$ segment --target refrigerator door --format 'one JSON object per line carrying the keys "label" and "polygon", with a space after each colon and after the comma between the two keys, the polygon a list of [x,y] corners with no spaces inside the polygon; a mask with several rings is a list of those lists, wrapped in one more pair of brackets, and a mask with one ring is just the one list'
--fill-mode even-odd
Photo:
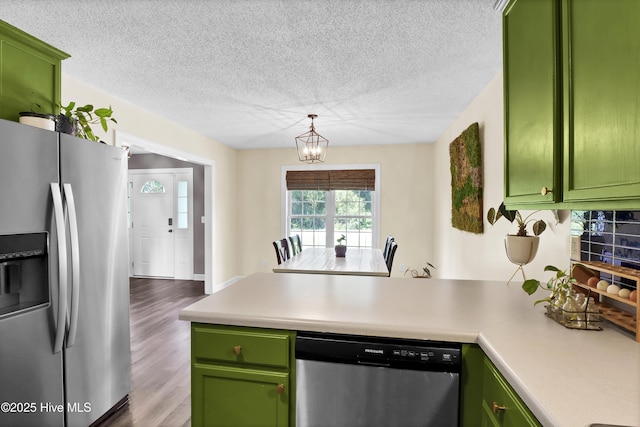
{"label": "refrigerator door", "polygon": [[131,363],[129,317],[129,299],[126,186],[127,180],[126,154],[122,149],[60,134],[60,156],[61,180],[69,218],[69,227],[73,229],[74,217],[78,228],[77,235],[79,250],[73,251],[73,230],[69,234],[71,252],[69,270],[71,278],[75,269],[79,268],[79,283],[71,283],[69,303],[70,310],[67,343],[65,350],[65,385],[68,409],[67,418],[69,426],[86,426],[92,423],[130,393],[130,369]]}
{"label": "refrigerator door", "polygon": [[[12,312],[10,307],[5,307],[4,315],[0,316],[0,401],[4,406],[0,415],[0,426],[61,426],[64,422],[63,369],[62,352],[53,351],[56,332],[58,289],[57,245],[50,184],[58,182],[58,154],[57,133],[17,123],[0,120],[0,234],[33,233],[49,232],[48,260],[44,256],[41,265],[33,264],[24,268],[19,291],[29,295],[29,287],[40,287],[45,300],[43,304],[29,310]],[[24,264],[33,263],[35,259],[31,258]]]}

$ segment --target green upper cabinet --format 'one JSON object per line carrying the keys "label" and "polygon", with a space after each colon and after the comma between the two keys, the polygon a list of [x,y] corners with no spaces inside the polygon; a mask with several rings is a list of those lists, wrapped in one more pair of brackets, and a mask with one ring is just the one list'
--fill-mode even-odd
{"label": "green upper cabinet", "polygon": [[58,112],[61,98],[61,61],[69,57],[69,55],[26,33],[10,25],[4,21],[0,21],[0,118],[13,121],[18,121],[20,111],[30,111],[53,114]]}
{"label": "green upper cabinet", "polygon": [[564,200],[570,202],[590,201],[595,199],[612,201],[633,199],[640,200],[640,31],[637,26],[640,19],[640,0],[603,1],[599,0],[563,0],[562,9],[563,46],[564,147]]}
{"label": "green upper cabinet", "polygon": [[[640,31],[636,30],[640,17],[640,0],[513,0],[503,14],[505,103],[505,202],[509,208],[640,209],[640,68]],[[539,193],[544,186],[554,190],[545,196]]]}
{"label": "green upper cabinet", "polygon": [[558,19],[558,2],[549,0],[514,0],[503,13],[503,52],[505,119],[505,201],[508,205],[515,204],[521,205],[559,202],[559,192],[555,191],[545,196],[540,193],[543,186],[552,189],[560,188],[560,171],[561,153],[559,121],[561,117],[559,90],[559,51],[560,41]]}

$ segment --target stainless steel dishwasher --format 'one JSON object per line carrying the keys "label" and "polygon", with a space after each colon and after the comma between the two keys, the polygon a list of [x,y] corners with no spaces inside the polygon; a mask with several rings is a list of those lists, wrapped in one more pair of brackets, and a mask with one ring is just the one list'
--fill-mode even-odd
{"label": "stainless steel dishwasher", "polygon": [[462,360],[460,344],[428,341],[392,339],[346,335],[302,333],[296,337],[296,427],[316,426],[321,427],[368,427],[457,426],[459,418],[460,375]]}

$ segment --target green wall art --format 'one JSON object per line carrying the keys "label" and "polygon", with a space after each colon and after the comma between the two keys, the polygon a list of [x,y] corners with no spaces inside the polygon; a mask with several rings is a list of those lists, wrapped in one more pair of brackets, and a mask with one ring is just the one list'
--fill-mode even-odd
{"label": "green wall art", "polygon": [[481,146],[479,136],[479,126],[477,122],[471,125],[449,145],[451,175],[452,197],[452,226],[461,230],[479,234],[483,232],[483,210],[482,161]]}

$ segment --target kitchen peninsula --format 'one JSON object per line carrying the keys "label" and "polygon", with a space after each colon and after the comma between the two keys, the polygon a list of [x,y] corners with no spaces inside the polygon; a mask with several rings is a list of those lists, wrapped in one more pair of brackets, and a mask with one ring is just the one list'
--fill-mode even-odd
{"label": "kitchen peninsula", "polygon": [[227,325],[289,331],[307,331],[457,342],[478,345],[543,426],[585,427],[592,423],[604,423],[634,426],[640,425],[640,346],[631,335],[606,322],[603,331],[580,331],[567,329],[546,317],[542,305],[532,306],[536,298],[526,295],[516,283],[507,286],[504,282],[469,280],[391,278],[259,273],[248,277],[182,310],[179,319],[200,324]]}

